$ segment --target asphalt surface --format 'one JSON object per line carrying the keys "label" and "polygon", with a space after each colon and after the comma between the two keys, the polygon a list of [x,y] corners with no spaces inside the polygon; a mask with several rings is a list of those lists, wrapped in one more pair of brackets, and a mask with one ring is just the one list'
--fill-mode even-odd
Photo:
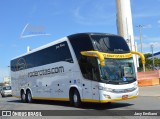
{"label": "asphalt surface", "polygon": [[159,96],[160,98],[160,85],[156,85],[154,86],[140,87],[139,90],[140,93],[138,94],[141,96]]}
{"label": "asphalt surface", "polygon": [[[160,86],[154,86],[150,87],[142,87],[138,90],[140,90],[139,97],[135,99],[130,100],[126,100],[109,104],[88,104],[90,103],[82,104],[84,105],[80,108],[75,108],[70,106],[68,102],[47,101],[36,101],[30,104],[26,103],[22,103],[18,98],[13,97],[9,97],[1,98],[0,96],[0,110],[71,110],[68,112],[59,111],[59,113],[62,113],[61,116],[57,116],[51,117],[52,116],[40,117],[23,117],[23,118],[29,119],[33,118],[34,119],[41,119],[45,118],[50,119],[50,118],[59,119],[64,119],[62,118],[69,119],[73,119],[71,118],[78,119],[83,118],[88,119],[92,118],[92,119],[96,118],[97,119],[101,119],[105,118],[106,119],[106,116],[94,116],[96,110],[97,111],[101,112],[102,115],[110,111],[112,112],[112,115],[117,115],[115,116],[108,116],[107,118],[115,119],[113,118],[120,119],[133,119],[139,118],[150,119],[155,118],[159,119],[159,117],[157,116],[132,116],[124,116],[122,113],[124,112],[121,110],[130,110],[133,112],[137,112],[137,110],[143,110],[141,111],[149,110],[154,112],[156,110],[160,110]],[[65,112],[66,113],[73,113],[77,110],[80,114],[84,115],[85,112],[85,116],[63,116]],[[20,118],[21,119],[22,117],[4,117],[0,117],[0,119],[5,119],[3,118],[12,119],[16,119]]]}

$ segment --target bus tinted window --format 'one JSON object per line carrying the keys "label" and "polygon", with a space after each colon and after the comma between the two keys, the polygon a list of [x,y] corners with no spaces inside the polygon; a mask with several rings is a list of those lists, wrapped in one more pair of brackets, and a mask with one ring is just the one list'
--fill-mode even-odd
{"label": "bus tinted window", "polygon": [[[69,36],[69,39],[75,53],[78,61],[79,63],[80,68],[84,78],[89,79],[95,80],[99,80],[99,70],[95,67],[98,67],[98,63],[96,59],[97,58],[86,57],[81,55],[80,53],[81,51],[85,51],[94,50],[92,42],[88,34],[87,35],[85,34],[79,34],[81,35],[77,35]],[[94,73],[95,72],[97,73]]]}
{"label": "bus tinted window", "polygon": [[60,43],[41,50],[27,55],[11,61],[11,70],[14,71],[21,70],[23,69],[35,67],[44,65],[57,62],[61,61],[65,61],[68,62],[73,63],[73,61],[68,45],[66,41],[61,43]]}
{"label": "bus tinted window", "polygon": [[84,51],[93,50],[93,46],[89,37],[89,35],[84,35],[86,34],[82,35],[74,35],[76,36],[72,35],[74,36],[69,36],[69,39],[72,46],[76,55],[78,61],[79,60],[80,60],[82,56],[80,53],[82,51]]}
{"label": "bus tinted window", "polygon": [[129,48],[127,44],[123,38],[119,36],[102,35],[91,35],[91,37],[93,41],[95,49],[96,50],[100,51],[101,52],[106,52],[111,53],[109,52],[115,53],[119,53],[117,52],[123,53],[130,52]]}

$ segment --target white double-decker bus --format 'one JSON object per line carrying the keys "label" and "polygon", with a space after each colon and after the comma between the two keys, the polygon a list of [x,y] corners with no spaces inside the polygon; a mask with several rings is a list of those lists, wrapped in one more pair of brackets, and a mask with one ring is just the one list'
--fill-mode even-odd
{"label": "white double-decker bus", "polygon": [[21,102],[32,102],[34,99],[39,100],[46,100],[69,101],[73,105],[77,107],[83,102],[105,103],[123,100],[135,98],[138,96],[138,87],[135,70],[132,54],[138,54],[142,59],[142,63],[145,63],[144,57],[141,53],[137,52],[132,52],[123,38],[119,36],[115,35],[100,33],[80,33],[78,34],[74,34],[52,42],[48,44],[35,49],[25,54],[15,58],[11,60],[11,76],[13,95],[16,97],[21,98]]}

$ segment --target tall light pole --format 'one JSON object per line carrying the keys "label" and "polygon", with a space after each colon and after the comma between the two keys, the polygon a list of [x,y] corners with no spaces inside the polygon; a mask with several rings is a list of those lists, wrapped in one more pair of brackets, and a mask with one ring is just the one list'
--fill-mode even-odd
{"label": "tall light pole", "polygon": [[[135,26],[139,28],[140,40],[141,49],[141,53],[143,53],[143,49],[142,40],[142,30],[143,26],[141,25],[137,25],[139,26]],[[143,64],[143,70],[145,73],[145,64]]]}
{"label": "tall light pole", "polygon": [[153,69],[154,70],[155,69],[154,56],[153,51],[154,45],[153,44],[151,45],[152,57]]}
{"label": "tall light pole", "polygon": [[143,53],[143,49],[142,40],[142,30],[143,26],[141,25],[137,25],[139,26],[135,26],[139,28],[140,39],[141,49],[141,53]]}
{"label": "tall light pole", "polygon": [[[135,46],[134,35],[133,30],[132,15],[131,8],[131,4],[130,0],[116,0],[116,4],[117,20],[117,27],[118,35],[122,36],[126,41],[128,38],[128,45],[130,46],[130,50],[135,51],[136,51]],[[136,57],[137,56],[133,55],[133,59],[135,64],[135,69],[137,73]]]}

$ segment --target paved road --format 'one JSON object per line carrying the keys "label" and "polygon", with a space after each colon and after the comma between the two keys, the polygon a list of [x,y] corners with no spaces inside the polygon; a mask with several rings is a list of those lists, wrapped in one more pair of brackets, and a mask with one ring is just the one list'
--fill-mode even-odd
{"label": "paved road", "polygon": [[141,87],[139,88],[140,94],[138,95],[143,96],[159,96],[160,98],[160,85],[156,85],[154,86]]}
{"label": "paved road", "polygon": [[[26,103],[21,103],[19,99],[14,97],[10,97],[2,98],[0,96],[0,110],[75,110],[83,110],[79,112],[91,115],[92,114],[86,111],[92,111],[93,109],[93,113],[98,110],[99,111],[105,113],[106,113],[111,110],[116,114],[114,115],[121,115],[121,110],[133,110],[131,111],[140,110],[160,110],[160,95],[157,94],[159,92],[155,92],[160,88],[160,87],[156,88],[158,87],[151,88],[149,87],[147,88],[140,88],[140,94],[138,98],[130,100],[126,100],[124,101],[111,103],[110,105],[106,104],[101,105],[99,104],[84,104],[81,108],[77,108],[71,107],[70,106],[68,102],[64,102],[48,101],[37,101],[33,103],[30,104]],[[70,119],[74,118],[78,119],[82,118],[91,119],[97,118],[95,119],[106,119],[106,117],[100,116],[91,116],[83,117],[76,116],[68,117],[70,116],[64,118],[66,119]],[[140,117],[130,116],[110,116],[110,118],[115,119],[113,118],[120,119],[124,119],[131,118],[135,119]],[[52,118],[61,119],[65,117],[63,116],[59,116],[49,117],[50,116],[44,118]],[[149,119],[154,118],[160,119],[158,118],[160,117],[143,117],[145,116],[139,118]],[[5,118],[12,119],[17,119],[17,117],[7,117]],[[45,117],[41,118],[37,117],[37,119],[42,119]],[[35,119],[36,119],[36,117],[32,117]],[[116,113],[114,112],[116,109]],[[4,118],[0,117],[0,119],[2,118],[3,119]],[[156,91],[153,90],[157,89],[156,90]],[[150,95],[148,95],[149,92]],[[87,112],[82,112],[85,111]],[[148,93],[147,92],[148,89]]]}

